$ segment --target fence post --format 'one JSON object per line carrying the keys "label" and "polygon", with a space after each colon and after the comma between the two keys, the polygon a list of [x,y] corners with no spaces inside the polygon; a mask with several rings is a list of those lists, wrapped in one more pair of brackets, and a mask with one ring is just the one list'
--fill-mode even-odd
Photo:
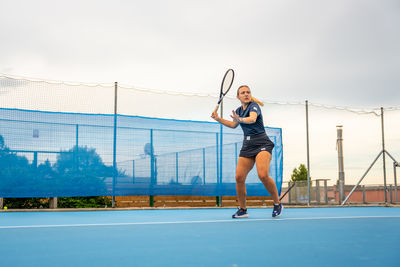
{"label": "fence post", "polygon": [[157,155],[154,155],[154,180],[156,185],[157,183],[158,178],[158,174],[157,159]]}
{"label": "fence post", "polygon": [[206,178],[205,165],[206,167],[205,158],[205,148],[202,149],[203,155],[203,183],[205,186],[206,182]]}
{"label": "fence post", "polygon": [[[221,194],[222,187],[221,189],[222,183],[222,177],[223,169],[222,171],[223,163],[223,126],[224,125],[220,124],[220,152],[219,150],[220,155],[220,159],[219,164],[220,164],[219,171],[219,184],[218,189],[219,195],[217,199],[217,206],[221,207],[222,205],[222,192]],[[223,118],[223,113],[224,103],[222,99],[220,106],[220,117]]]}
{"label": "fence post", "polygon": [[306,135],[307,153],[307,175],[308,193],[308,205],[310,205],[311,197],[310,178],[310,167],[309,148],[309,130],[308,111],[308,100],[305,101],[306,111]]}
{"label": "fence post", "polygon": [[58,199],[57,197],[53,197],[51,198],[50,199],[49,204],[49,208],[52,209],[56,209],[58,204]]}
{"label": "fence post", "polygon": [[32,165],[35,169],[37,168],[38,160],[38,152],[36,151],[32,153],[34,154],[34,156],[33,160]]}
{"label": "fence post", "polygon": [[154,158],[153,139],[153,129],[150,129],[150,162],[151,174],[150,188],[151,190],[149,198],[150,200],[150,207],[154,207],[154,202],[153,187],[155,183],[154,163]]}
{"label": "fence post", "polygon": [[178,160],[179,162],[178,157],[178,152],[176,152],[175,162],[176,164],[176,181],[177,185],[179,181],[179,167]]}
{"label": "fence post", "polygon": [[342,204],[344,200],[345,196],[344,189],[345,180],[343,154],[343,133],[342,126],[337,126],[337,141],[338,161],[338,168],[339,170],[338,175],[339,181],[338,185],[339,189],[339,204]]}
{"label": "fence post", "polygon": [[135,183],[135,160],[132,160],[132,183]]}
{"label": "fence post", "polygon": [[387,203],[387,193],[386,176],[386,168],[385,153],[386,155],[385,146],[384,129],[384,114],[383,107],[381,107],[381,121],[382,139],[382,143],[383,161],[383,165],[384,183],[385,199],[385,203]]}
{"label": "fence post", "polygon": [[[222,191],[223,175],[223,126],[224,125],[220,124],[220,158],[220,166],[219,173],[220,171],[219,178],[219,206],[222,206],[222,194],[221,189]],[[221,110],[221,116],[222,114],[222,108]]]}
{"label": "fence post", "polygon": [[397,204],[398,200],[398,195],[397,180],[396,171],[396,167],[398,167],[398,163],[397,162],[393,162],[394,172],[394,182],[395,190],[394,188],[395,194],[395,201]]}
{"label": "fence post", "polygon": [[117,132],[117,96],[118,84],[119,83],[115,82],[114,93],[114,124],[113,131],[114,129],[113,138],[113,173],[112,192],[112,207],[115,208],[115,188],[117,172],[116,157],[116,148],[117,136],[116,138]]}
{"label": "fence post", "polygon": [[79,126],[77,123],[75,126],[75,135],[76,133],[75,140],[75,145],[74,162],[74,169],[75,171],[79,169],[79,165],[78,167],[79,161],[78,155],[79,149],[78,151],[79,143]]}
{"label": "fence post", "polygon": [[362,186],[363,198],[363,204],[366,204],[366,190],[365,185]]}
{"label": "fence post", "polygon": [[220,197],[219,198],[220,188],[220,176],[219,178],[220,172],[220,166],[221,168],[219,161],[220,161],[219,156],[219,148],[220,150],[219,143],[219,135],[220,134],[216,133],[216,151],[217,169],[217,189],[216,204],[219,208],[221,206]]}

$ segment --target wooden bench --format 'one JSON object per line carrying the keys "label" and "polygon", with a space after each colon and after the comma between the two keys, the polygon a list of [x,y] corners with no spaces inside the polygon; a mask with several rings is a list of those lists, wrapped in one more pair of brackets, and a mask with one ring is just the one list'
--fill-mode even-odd
{"label": "wooden bench", "polygon": [[[156,207],[215,207],[217,204],[215,196],[198,196],[187,195],[183,196],[153,196],[153,206]],[[116,207],[150,207],[150,196],[116,196],[115,199],[116,203]],[[253,196],[248,196],[246,201],[247,206],[272,206],[272,201],[271,197]],[[222,207],[237,207],[238,205],[236,196],[222,196]]]}

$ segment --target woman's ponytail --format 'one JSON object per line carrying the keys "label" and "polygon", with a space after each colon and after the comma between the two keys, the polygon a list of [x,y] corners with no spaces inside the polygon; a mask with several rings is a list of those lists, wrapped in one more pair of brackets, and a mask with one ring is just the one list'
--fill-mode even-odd
{"label": "woman's ponytail", "polygon": [[251,100],[261,106],[265,106],[263,105],[265,104],[256,98],[252,96],[251,99]]}

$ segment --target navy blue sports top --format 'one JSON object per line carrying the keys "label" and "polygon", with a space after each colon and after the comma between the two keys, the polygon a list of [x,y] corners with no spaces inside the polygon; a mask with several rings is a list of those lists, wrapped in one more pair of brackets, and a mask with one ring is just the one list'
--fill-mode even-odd
{"label": "navy blue sports top", "polygon": [[250,124],[240,123],[240,125],[243,131],[245,136],[251,136],[263,133],[265,133],[264,125],[261,110],[258,104],[254,102],[250,102],[246,109],[244,110],[243,111],[243,106],[240,106],[240,107],[236,109],[236,113],[240,116],[238,117],[244,118],[249,117],[251,111],[252,112],[256,112],[257,114],[257,119],[255,123]]}

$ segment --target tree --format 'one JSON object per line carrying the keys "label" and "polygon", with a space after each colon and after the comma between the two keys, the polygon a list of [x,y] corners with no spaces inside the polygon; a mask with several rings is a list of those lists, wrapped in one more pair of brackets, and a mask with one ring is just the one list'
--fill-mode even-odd
{"label": "tree", "polygon": [[[5,144],[4,139],[0,134],[0,195],[11,195],[28,194],[36,191],[41,185],[40,183],[42,179],[36,173],[36,169],[31,165],[26,157],[17,155],[16,153],[10,152],[9,148]],[[49,205],[41,199],[37,198],[30,198],[8,198],[4,199],[4,205],[10,208],[37,208],[41,206],[47,207]]]}
{"label": "tree", "polygon": [[[101,195],[108,195],[107,187],[105,182],[106,178],[112,177],[114,174],[114,168],[111,166],[106,166],[103,162],[99,154],[92,148],[75,146],[69,150],[59,154],[57,158],[57,162],[53,165],[54,170],[56,173],[59,181],[59,185],[62,184],[63,194],[66,195],[78,195],[81,193],[94,196],[95,197],[60,197],[58,200],[58,207],[63,208],[102,207],[112,205],[111,201],[106,197],[102,197]],[[118,171],[117,176],[121,177],[125,175],[125,172]]]}
{"label": "tree", "polygon": [[[301,165],[297,168],[294,168],[293,172],[291,176],[291,181],[307,181],[307,169],[304,164],[299,164]],[[311,176],[310,179],[311,181]]]}
{"label": "tree", "polygon": [[32,167],[27,158],[23,156],[18,156],[16,153],[10,152],[9,148],[5,144],[4,139],[0,134],[0,193],[5,194],[3,195],[12,194],[18,192],[19,188],[23,187],[27,188],[27,181],[32,181],[34,177],[32,171]]}
{"label": "tree", "polygon": [[64,151],[57,156],[57,161],[54,165],[56,172],[61,175],[75,173],[83,173],[89,177],[108,177],[113,175],[113,166],[106,166],[94,148],[83,147],[75,146],[68,151]]}
{"label": "tree", "polygon": [[101,158],[97,153],[94,148],[82,147],[76,147],[76,146],[67,151],[63,151],[57,156],[57,160],[53,167],[56,174],[55,184],[54,188],[56,189],[55,195],[62,196],[78,196],[81,194],[85,194],[90,196],[103,195],[107,195],[107,188],[105,182],[105,178],[113,176],[113,166],[106,166],[103,162]]}
{"label": "tree", "polygon": [[[13,153],[5,144],[4,139],[0,134],[0,194],[20,197],[22,194],[26,198],[12,198],[8,197],[4,200],[4,204],[11,208],[31,208],[48,207],[48,200],[45,196],[53,195],[57,196],[68,195],[78,195],[82,192],[87,195],[107,195],[107,187],[105,183],[105,178],[113,176],[114,170],[112,166],[106,166],[103,162],[100,156],[96,153],[95,149],[84,147],[73,148],[68,151],[63,152],[57,157],[57,161],[53,166],[48,159],[38,166],[30,164],[27,158]],[[106,197],[83,197],[77,198],[65,197],[59,199],[59,207],[102,207],[111,205],[111,201]],[[117,173],[120,176],[126,175],[121,171]],[[44,196],[34,198],[27,196]]]}

